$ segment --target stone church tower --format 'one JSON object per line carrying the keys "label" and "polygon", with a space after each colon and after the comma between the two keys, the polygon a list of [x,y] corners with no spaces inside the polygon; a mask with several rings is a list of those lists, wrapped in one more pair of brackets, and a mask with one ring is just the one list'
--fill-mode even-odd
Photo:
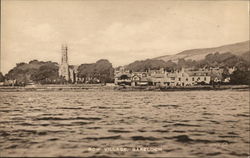
{"label": "stone church tower", "polygon": [[64,77],[68,82],[70,78],[69,74],[69,70],[68,57],[68,50],[67,45],[62,45],[61,52],[62,50],[62,54],[61,63],[59,69],[59,76],[60,76]]}

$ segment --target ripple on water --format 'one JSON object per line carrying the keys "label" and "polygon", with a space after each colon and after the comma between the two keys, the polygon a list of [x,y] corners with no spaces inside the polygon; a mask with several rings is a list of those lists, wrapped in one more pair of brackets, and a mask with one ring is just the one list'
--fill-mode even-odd
{"label": "ripple on water", "polygon": [[201,125],[189,124],[180,123],[176,123],[172,125],[175,126],[181,126],[194,127],[201,127]]}
{"label": "ripple on water", "polygon": [[147,136],[149,137],[143,136],[132,136],[131,139],[136,141],[141,140],[145,140],[154,141],[159,140],[161,139],[151,136]]}
{"label": "ripple on water", "polygon": [[153,107],[159,108],[163,107],[162,108],[166,107],[167,108],[176,108],[181,107],[179,105],[169,104],[162,104],[158,105],[154,105]]}
{"label": "ripple on water", "polygon": [[108,132],[115,133],[130,133],[132,131],[124,130],[112,129],[114,130],[108,130]]}
{"label": "ripple on water", "polygon": [[152,132],[165,133],[171,132],[168,130],[164,130],[160,129],[158,130],[152,130]]}
{"label": "ripple on water", "polygon": [[112,140],[121,139],[121,136],[119,135],[114,135],[116,136],[111,136],[97,137],[87,137],[82,139],[92,140],[96,140],[94,141],[100,140],[104,140],[108,139]]}
{"label": "ripple on water", "polygon": [[80,107],[59,107],[55,109],[61,109],[74,110],[78,110],[83,108]]}
{"label": "ripple on water", "polygon": [[34,120],[101,120],[101,118],[95,117],[43,117],[39,118],[34,118]]}

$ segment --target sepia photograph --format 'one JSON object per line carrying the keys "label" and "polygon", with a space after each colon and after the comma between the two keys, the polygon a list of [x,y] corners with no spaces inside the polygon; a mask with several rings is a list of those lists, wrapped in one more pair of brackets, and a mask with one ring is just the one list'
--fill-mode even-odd
{"label": "sepia photograph", "polygon": [[125,157],[204,158],[250,158],[250,74],[249,21],[250,9],[248,0],[116,0],[1,0],[0,50],[0,157]]}

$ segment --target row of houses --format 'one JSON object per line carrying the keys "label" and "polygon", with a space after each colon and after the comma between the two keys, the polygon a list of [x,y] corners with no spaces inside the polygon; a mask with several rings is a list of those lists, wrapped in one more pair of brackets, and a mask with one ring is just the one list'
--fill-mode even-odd
{"label": "row of houses", "polygon": [[146,72],[132,72],[126,71],[123,67],[119,70],[115,71],[115,84],[118,85],[122,85],[141,86],[145,86],[149,85],[156,86],[190,86],[200,84],[209,84],[212,82],[210,81],[217,82],[229,82],[230,80],[231,79],[227,78],[223,80],[222,77],[223,69],[218,68],[202,69],[196,70],[186,69],[182,68],[181,70],[177,70],[172,72],[168,72],[163,69],[164,68],[157,70],[149,70]]}

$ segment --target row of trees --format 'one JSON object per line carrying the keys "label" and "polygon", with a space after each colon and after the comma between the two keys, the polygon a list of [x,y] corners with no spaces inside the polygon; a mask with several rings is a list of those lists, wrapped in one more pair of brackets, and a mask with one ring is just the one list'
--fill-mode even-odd
{"label": "row of trees", "polygon": [[114,69],[109,61],[105,59],[100,59],[102,60],[98,60],[96,63],[88,64],[81,64],[78,68],[78,77],[82,79],[85,83],[86,81],[90,83],[100,81],[98,82],[104,83],[113,82],[114,80]]}
{"label": "row of trees", "polygon": [[[1,72],[0,75],[0,82],[3,82],[5,79],[10,80],[14,80],[16,81],[16,85],[24,85],[30,82],[34,82],[42,84],[54,84],[65,83],[67,82],[64,78],[60,77],[58,72],[59,68],[59,66],[56,62],[52,62],[50,61],[46,62],[35,60],[33,60],[28,63],[19,63],[4,76]],[[78,77],[84,81],[88,81],[88,83],[93,83],[94,81],[98,81],[104,83],[109,82],[113,82],[114,78],[114,69],[109,61],[104,59],[102,59],[92,64],[83,64],[79,66],[78,71],[79,72],[77,77]]]}
{"label": "row of trees", "polygon": [[15,80],[17,85],[24,85],[30,82],[44,83],[58,83],[62,82],[62,79],[59,77],[58,72],[58,64],[50,61],[46,62],[35,60],[33,60],[28,63],[23,63],[25,62],[19,63],[17,63],[16,66],[12,69],[5,75],[5,79],[10,80]]}
{"label": "row of trees", "polygon": [[[250,84],[250,71],[249,73],[250,67],[250,52],[246,52],[241,56],[236,56],[229,52],[220,54],[221,53],[215,52],[217,53],[206,55],[204,59],[199,61],[197,61],[189,59],[185,60],[186,59],[178,59],[177,63],[174,62],[170,60],[168,61],[159,60],[153,59],[149,59],[140,61],[136,61],[126,66],[126,70],[127,69],[131,71],[138,72],[146,71],[150,69],[156,69],[163,68],[168,71],[180,70],[182,68],[192,68],[194,69],[216,67],[223,68],[224,70],[223,74],[222,74],[224,78],[229,77],[231,78],[231,83],[234,84]],[[229,75],[228,68],[232,68],[235,67],[236,71]]]}
{"label": "row of trees", "polygon": [[202,60],[196,61],[191,59],[187,59],[187,60],[182,58],[178,59],[177,63],[174,62],[170,60],[168,61],[158,60],[154,59],[150,59],[138,61],[136,61],[126,66],[126,69],[133,71],[145,71],[149,69],[155,69],[164,68],[167,70],[175,70],[183,68],[181,67],[188,68],[192,68],[194,69],[210,67],[220,67],[224,68],[229,67],[237,67],[241,69],[244,68],[244,69],[250,67],[250,61],[248,56],[247,55],[248,52],[245,53],[246,56],[242,57],[236,56],[229,52],[220,54],[221,53],[215,52],[217,53],[206,55],[204,59]]}

